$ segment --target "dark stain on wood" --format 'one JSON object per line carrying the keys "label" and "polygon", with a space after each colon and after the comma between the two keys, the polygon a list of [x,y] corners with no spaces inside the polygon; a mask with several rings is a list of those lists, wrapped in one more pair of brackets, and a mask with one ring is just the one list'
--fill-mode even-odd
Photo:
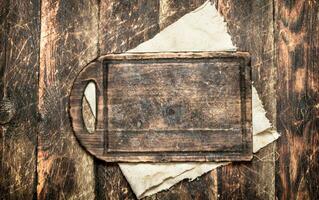
{"label": "dark stain on wood", "polygon": [[[76,166],[74,162],[75,161],[70,161],[70,159],[66,157],[60,157],[55,160],[55,164],[59,166],[59,168],[51,168],[48,174],[54,174],[54,176],[49,176],[46,181],[46,185],[42,191],[38,194],[38,199],[57,199],[55,198],[62,199],[68,199],[73,196],[72,195],[72,191],[73,191],[78,187],[77,182],[75,175]],[[61,190],[65,192],[61,194]]]}
{"label": "dark stain on wood", "polygon": [[319,155],[318,147],[319,143],[318,130],[319,130],[318,109],[319,95],[318,97],[319,86],[318,82],[319,73],[318,69],[319,63],[319,38],[318,34],[319,28],[318,14],[319,10],[319,1],[278,1],[275,5],[276,9],[275,22],[275,41],[277,52],[278,81],[277,94],[277,128],[283,134],[277,143],[277,149],[279,157],[276,163],[276,195],[278,199],[319,199],[319,179],[318,175],[319,165],[318,159]]}
{"label": "dark stain on wood", "polygon": [[37,114],[37,99],[39,56],[40,21],[39,10],[40,2],[37,0],[25,1],[21,0],[13,1],[5,1],[0,1],[1,12],[0,29],[1,51],[0,55],[1,73],[1,95],[2,101],[10,101],[17,110],[11,121],[1,127],[0,146],[0,199],[31,199],[35,197],[36,191],[36,148],[37,142],[36,137],[38,121]]}
{"label": "dark stain on wood", "polygon": [[96,198],[99,199],[136,199],[135,195],[130,187],[128,183],[117,164],[115,163],[105,163],[105,161],[100,160],[96,160],[95,163],[95,173],[99,176],[96,176]]}

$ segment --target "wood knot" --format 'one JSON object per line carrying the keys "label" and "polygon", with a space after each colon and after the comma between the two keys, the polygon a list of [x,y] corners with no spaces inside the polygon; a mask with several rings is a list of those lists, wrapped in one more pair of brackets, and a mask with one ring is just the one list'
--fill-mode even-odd
{"label": "wood knot", "polygon": [[0,124],[6,124],[10,122],[14,115],[15,115],[16,111],[14,104],[7,98],[5,98],[0,101]]}

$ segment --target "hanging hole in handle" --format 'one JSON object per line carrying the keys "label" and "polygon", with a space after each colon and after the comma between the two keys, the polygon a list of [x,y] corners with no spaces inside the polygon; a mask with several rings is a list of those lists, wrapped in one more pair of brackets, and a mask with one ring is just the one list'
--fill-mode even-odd
{"label": "hanging hole in handle", "polygon": [[96,128],[96,119],[97,113],[96,90],[96,86],[95,82],[91,81],[87,84],[87,85],[85,89],[82,101],[82,110],[83,120],[86,128],[89,133],[94,133]]}

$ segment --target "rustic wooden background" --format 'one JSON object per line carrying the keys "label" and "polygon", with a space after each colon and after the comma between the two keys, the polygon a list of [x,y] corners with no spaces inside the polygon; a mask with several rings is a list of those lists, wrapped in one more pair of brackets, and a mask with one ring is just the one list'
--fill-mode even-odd
{"label": "rustic wooden background", "polygon": [[[81,149],[73,135],[67,111],[68,97],[72,82],[81,67],[100,55],[125,51],[150,38],[180,17],[201,5],[205,0],[10,0],[0,0],[0,50],[1,98],[8,97],[15,105],[18,111],[11,122],[1,127],[0,144],[0,199],[136,199],[117,164],[107,164],[90,156]],[[319,118],[318,94],[319,62],[319,2],[315,0],[215,0],[215,6],[226,19],[233,42],[243,51],[248,51],[252,54],[253,79],[267,110],[267,115],[282,135],[276,144],[271,144],[255,155],[253,161],[248,164],[237,163],[214,170],[191,182],[183,181],[168,190],[144,199],[319,199]]]}

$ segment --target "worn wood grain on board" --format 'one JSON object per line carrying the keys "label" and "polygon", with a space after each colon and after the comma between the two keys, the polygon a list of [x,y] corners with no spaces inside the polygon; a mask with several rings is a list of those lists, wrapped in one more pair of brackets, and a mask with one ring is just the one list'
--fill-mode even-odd
{"label": "worn wood grain on board", "polygon": [[[73,85],[70,97],[70,114],[73,128],[77,138],[86,149],[95,156],[108,162],[152,162],[175,161],[211,161],[250,160],[252,156],[252,140],[251,71],[249,54],[244,52],[183,52],[179,53],[159,53],[111,54],[101,57],[95,62],[91,63],[80,72]],[[97,113],[97,126],[95,132],[90,135],[85,126],[82,113],[82,101],[85,88],[91,80],[96,83]]]}

